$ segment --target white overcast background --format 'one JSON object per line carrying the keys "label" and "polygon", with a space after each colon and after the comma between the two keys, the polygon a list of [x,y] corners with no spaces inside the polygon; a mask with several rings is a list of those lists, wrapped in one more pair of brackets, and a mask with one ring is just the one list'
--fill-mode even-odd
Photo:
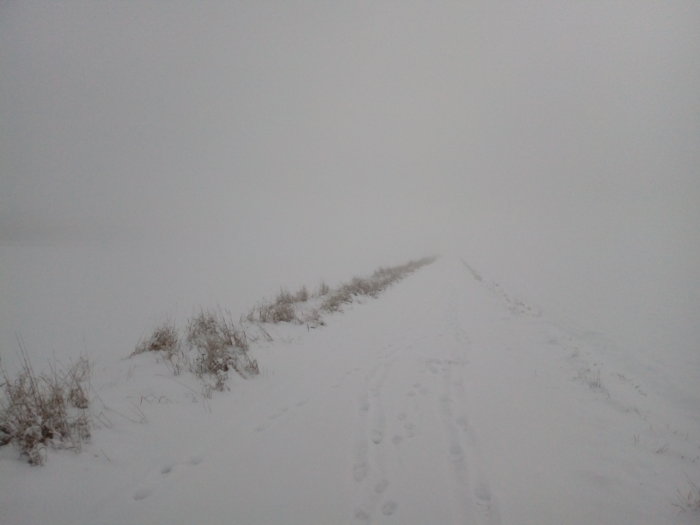
{"label": "white overcast background", "polygon": [[361,2],[45,2],[1,0],[0,11],[0,353],[14,355],[19,334],[32,354],[129,353],[138,339],[160,319],[219,304],[237,314],[280,286],[338,280],[387,264],[434,253],[461,255],[487,276],[511,286],[548,312],[609,336],[616,344],[633,345],[662,365],[665,359],[685,359],[692,374],[700,370],[700,309],[700,3],[695,1]]}

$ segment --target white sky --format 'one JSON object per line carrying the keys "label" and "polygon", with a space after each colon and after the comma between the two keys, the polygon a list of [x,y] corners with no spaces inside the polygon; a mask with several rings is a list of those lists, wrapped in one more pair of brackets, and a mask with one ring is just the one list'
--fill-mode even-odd
{"label": "white sky", "polygon": [[697,346],[700,283],[700,2],[617,2],[64,2],[0,1],[0,246],[23,244],[139,243],[159,250],[166,245],[226,255],[225,260],[317,267],[339,261],[358,269],[437,251],[461,253],[500,278],[517,282],[537,300],[581,310],[602,327],[620,326],[643,341],[660,332],[684,347]]}

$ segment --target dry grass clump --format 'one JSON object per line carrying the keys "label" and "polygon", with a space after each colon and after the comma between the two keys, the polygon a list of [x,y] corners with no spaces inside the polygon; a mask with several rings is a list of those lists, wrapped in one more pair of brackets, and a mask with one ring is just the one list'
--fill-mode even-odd
{"label": "dry grass clump", "polygon": [[257,375],[259,371],[257,362],[249,357],[248,352],[249,348],[245,332],[236,328],[231,320],[221,314],[203,311],[189,321],[186,331],[186,341],[196,354],[191,362],[190,370],[199,377],[209,376],[213,378],[215,389],[221,391],[225,389],[229,371],[233,370],[243,377]]}
{"label": "dry grass clump", "polygon": [[341,286],[340,288],[332,292],[327,293],[321,305],[321,310],[329,312],[335,312],[340,311],[343,304],[352,302],[352,294],[348,288]]}
{"label": "dry grass clump", "polygon": [[279,304],[293,304],[295,301],[295,296],[286,289],[281,289],[279,293],[276,298],[275,302]]}
{"label": "dry grass clump", "polygon": [[307,328],[315,328],[319,326],[324,326],[325,324],[322,318],[320,310],[317,308],[313,308],[306,311],[302,314],[301,319],[302,322],[307,325]]}
{"label": "dry grass clump", "polygon": [[272,303],[265,303],[257,307],[257,317],[253,314],[252,320],[256,320],[265,323],[270,323],[291,322],[297,320],[293,302],[281,302],[277,301]]}
{"label": "dry grass clump", "polygon": [[320,305],[300,306],[312,298],[306,287],[302,287],[295,293],[282,289],[274,301],[262,303],[251,310],[245,318],[249,323],[270,323],[274,324],[284,322],[306,323],[308,327],[314,327],[323,324],[321,317],[321,312],[336,312],[342,310],[342,305],[352,303],[355,297],[362,296],[376,297],[391,284],[419,268],[434,261],[435,257],[429,257],[394,267],[377,269],[371,276],[363,278],[357,277],[335,289],[331,289],[325,282],[321,282],[317,291],[313,296],[320,299]]}
{"label": "dry grass clump", "polygon": [[326,295],[330,292],[330,288],[328,284],[324,281],[322,281],[319,286],[319,288],[316,295],[319,297],[322,297]]}
{"label": "dry grass clump", "polygon": [[207,391],[215,390],[222,391],[226,388],[229,372],[233,370],[243,377],[259,374],[258,363],[248,355],[249,346],[245,332],[237,328],[231,320],[222,313],[202,311],[188,321],[183,339],[179,335],[177,327],[170,320],[157,327],[149,337],[141,340],[131,356],[148,352],[158,352],[166,358],[177,376],[184,370],[188,370],[207,383]]}
{"label": "dry grass clump", "polygon": [[342,285],[337,289],[333,291],[327,291],[321,309],[328,312],[335,312],[340,310],[343,304],[352,303],[355,296],[365,296],[376,297],[390,285],[423,266],[432,263],[436,257],[429,257],[397,266],[388,268],[379,267],[371,276],[363,278],[355,277],[349,282]]}
{"label": "dry grass clump", "polygon": [[35,373],[26,353],[22,350],[22,367],[12,379],[5,369],[0,367],[3,382],[0,394],[0,445],[14,443],[30,464],[37,465],[44,464],[47,447],[79,450],[82,442],[89,440],[91,423],[88,412],[89,402],[87,386],[91,372],[90,363],[86,358],[82,357],[67,370],[59,370],[52,365],[49,373],[40,375]]}
{"label": "dry grass clump", "polygon": [[355,277],[348,283],[343,286],[351,295],[359,296],[363,295],[375,297],[383,290],[381,281],[372,276],[371,278],[363,278]]}
{"label": "dry grass clump", "polygon": [[282,288],[274,301],[270,302],[264,302],[251,310],[245,318],[250,322],[272,323],[274,324],[284,322],[300,322],[295,309],[295,304],[307,302],[309,298],[307,287],[303,286],[294,294]]}
{"label": "dry grass clump", "polygon": [[689,488],[685,491],[678,490],[676,502],[674,502],[674,506],[678,507],[681,511],[685,512],[700,513],[700,487],[688,479]]}
{"label": "dry grass clump", "polygon": [[180,348],[180,343],[177,329],[173,322],[167,321],[155,328],[151,335],[138,343],[132,355],[135,355],[148,352],[163,352],[170,357],[179,352]]}
{"label": "dry grass clump", "polygon": [[309,297],[309,293],[306,287],[307,286],[302,286],[297,292],[294,296],[294,302],[298,303],[302,303],[308,301]]}

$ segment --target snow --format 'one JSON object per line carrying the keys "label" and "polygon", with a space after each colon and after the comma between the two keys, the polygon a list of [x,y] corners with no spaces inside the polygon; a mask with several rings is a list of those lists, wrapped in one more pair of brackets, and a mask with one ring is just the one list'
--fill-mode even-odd
{"label": "snow", "polygon": [[154,355],[117,358],[99,357],[94,368],[92,413],[98,428],[80,454],[52,450],[44,467],[31,467],[20,461],[11,446],[0,449],[0,524],[17,525],[40,523],[83,525],[154,524],[388,523],[573,524],[610,523],[621,524],[698,523],[700,515],[675,507],[679,493],[700,482],[700,408],[696,384],[676,384],[676,396],[655,379],[655,369],[637,358],[633,348],[612,348],[603,337],[571,328],[490,280],[485,268],[472,268],[460,257],[444,257],[389,288],[377,299],[367,299],[326,318],[326,326],[316,329],[287,324],[267,327],[274,341],[257,341],[252,350],[262,374],[250,380],[232,378],[229,391],[206,398],[196,380],[187,374],[176,376]]}

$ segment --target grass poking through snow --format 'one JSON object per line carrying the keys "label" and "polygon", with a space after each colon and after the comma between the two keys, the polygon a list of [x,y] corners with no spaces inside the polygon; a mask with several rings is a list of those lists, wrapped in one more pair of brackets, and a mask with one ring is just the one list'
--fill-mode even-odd
{"label": "grass poking through snow", "polygon": [[[309,327],[324,325],[323,315],[341,311],[343,306],[362,296],[376,297],[390,285],[423,266],[432,263],[436,258],[431,257],[388,268],[380,268],[368,277],[357,277],[333,289],[323,281],[314,295],[304,286],[293,293],[282,289],[273,301],[264,301],[250,311],[238,327],[224,313],[204,310],[191,318],[182,334],[173,322],[167,321],[156,327],[150,335],[138,343],[132,355],[155,352],[164,357],[177,375],[186,370],[202,379],[207,397],[214,390],[226,390],[231,371],[245,378],[259,374],[258,362],[249,356],[249,345],[244,323],[260,325],[267,323],[304,323]],[[14,444],[31,464],[39,465],[45,462],[47,447],[78,449],[91,435],[88,388],[92,366],[86,358],[81,358],[65,370],[51,363],[48,374],[36,374],[21,342],[22,367],[13,377],[0,365],[0,446]]]}
{"label": "grass poking through snow", "polygon": [[0,445],[14,444],[31,465],[39,465],[45,463],[47,447],[80,450],[82,442],[87,441],[91,434],[91,422],[88,410],[89,406],[88,385],[91,372],[90,362],[83,356],[67,369],[63,370],[52,364],[49,373],[41,374],[36,373],[21,343],[22,367],[12,378],[4,368],[0,367],[2,378],[0,397]]}

